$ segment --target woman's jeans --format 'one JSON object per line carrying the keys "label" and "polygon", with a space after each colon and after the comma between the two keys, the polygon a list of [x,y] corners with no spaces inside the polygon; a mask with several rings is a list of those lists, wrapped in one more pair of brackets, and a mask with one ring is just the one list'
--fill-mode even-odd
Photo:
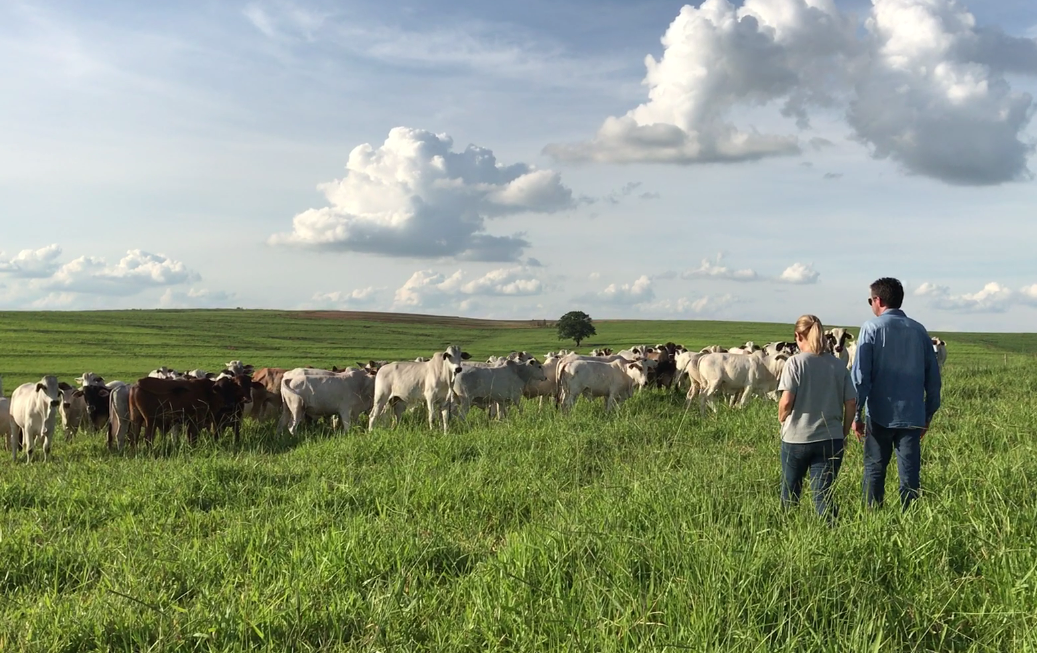
{"label": "woman's jeans", "polygon": [[781,458],[783,477],[781,497],[782,505],[787,508],[799,503],[802,492],[803,481],[809,472],[814,501],[818,514],[831,521],[835,520],[838,511],[831,499],[832,487],[842,463],[844,451],[844,439],[807,443],[781,443]]}

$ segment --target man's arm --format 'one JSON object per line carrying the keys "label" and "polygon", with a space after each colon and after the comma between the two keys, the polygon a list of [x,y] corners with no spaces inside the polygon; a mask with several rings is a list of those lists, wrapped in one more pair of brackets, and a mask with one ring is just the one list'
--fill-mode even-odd
{"label": "man's arm", "polygon": [[791,413],[794,406],[796,395],[794,392],[785,389],[779,402],[778,411],[778,415],[779,423],[783,423]]}
{"label": "man's arm", "polygon": [[926,345],[924,382],[925,388],[925,421],[927,430],[933,417],[940,407],[942,383],[941,374],[934,349],[929,343],[931,343],[930,336],[926,333]]}
{"label": "man's arm", "polygon": [[851,374],[856,394],[856,411],[858,420],[863,422],[863,414],[872,386],[872,364],[875,342],[875,334],[872,327],[866,324],[861,327],[858,337],[858,344]]}

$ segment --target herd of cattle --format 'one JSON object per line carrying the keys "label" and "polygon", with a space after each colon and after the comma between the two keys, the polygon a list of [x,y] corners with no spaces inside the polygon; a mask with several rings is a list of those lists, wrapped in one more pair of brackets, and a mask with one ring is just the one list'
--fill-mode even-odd
{"label": "herd of cattle", "polygon": [[[774,397],[784,362],[798,351],[795,342],[774,342],[761,347],[752,342],[728,350],[714,345],[695,352],[673,342],[618,351],[602,349],[583,356],[567,350],[548,353],[542,362],[522,351],[476,363],[456,345],[416,361],[358,363],[355,368],[325,370],[312,368],[257,368],[234,360],[220,374],[198,370],[182,373],[163,366],[131,384],[106,380],[90,371],[75,379],[75,387],[50,376],[17,387],[8,401],[0,391],[0,434],[6,436],[15,461],[22,447],[28,461],[35,447],[42,443],[45,458],[50,451],[59,412],[67,442],[81,429],[107,433],[107,447],[136,446],[141,434],[150,446],[157,430],[170,435],[183,431],[192,444],[201,430],[209,430],[215,439],[230,428],[237,442],[245,416],[261,422],[278,420],[277,432],[286,428],[293,434],[306,419],[330,418],[333,425],[344,430],[366,412],[369,431],[390,410],[397,425],[409,404],[424,404],[430,428],[435,428],[437,414],[444,432],[453,413],[465,421],[472,406],[484,407],[491,417],[503,418],[511,406],[521,411],[522,398],[553,401],[562,411],[569,411],[579,397],[604,398],[607,412],[644,387],[687,389],[687,404],[699,396],[701,412],[717,393],[742,406],[754,395]],[[850,365],[856,348],[851,333],[838,327],[825,333],[826,350]],[[935,337],[933,343],[941,369],[946,358],[946,343]]]}

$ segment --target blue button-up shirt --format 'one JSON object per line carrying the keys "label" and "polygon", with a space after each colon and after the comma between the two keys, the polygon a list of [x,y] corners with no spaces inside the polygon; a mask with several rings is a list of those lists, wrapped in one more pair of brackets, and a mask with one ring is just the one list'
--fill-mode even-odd
{"label": "blue button-up shirt", "polygon": [[856,389],[858,410],[863,412],[865,405],[871,422],[889,428],[922,428],[928,424],[940,406],[941,376],[931,339],[926,329],[919,323],[909,318],[900,309],[889,309],[881,315],[863,324],[858,336],[856,353],[852,368],[852,378]]}

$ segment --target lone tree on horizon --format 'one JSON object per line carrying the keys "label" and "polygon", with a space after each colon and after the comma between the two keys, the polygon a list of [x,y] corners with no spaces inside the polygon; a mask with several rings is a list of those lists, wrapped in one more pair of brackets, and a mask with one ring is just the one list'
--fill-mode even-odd
{"label": "lone tree on horizon", "polygon": [[596,335],[596,331],[590,316],[582,311],[570,311],[561,317],[557,322],[557,326],[558,340],[570,339],[575,341],[575,346],[579,348],[581,341],[591,336]]}

